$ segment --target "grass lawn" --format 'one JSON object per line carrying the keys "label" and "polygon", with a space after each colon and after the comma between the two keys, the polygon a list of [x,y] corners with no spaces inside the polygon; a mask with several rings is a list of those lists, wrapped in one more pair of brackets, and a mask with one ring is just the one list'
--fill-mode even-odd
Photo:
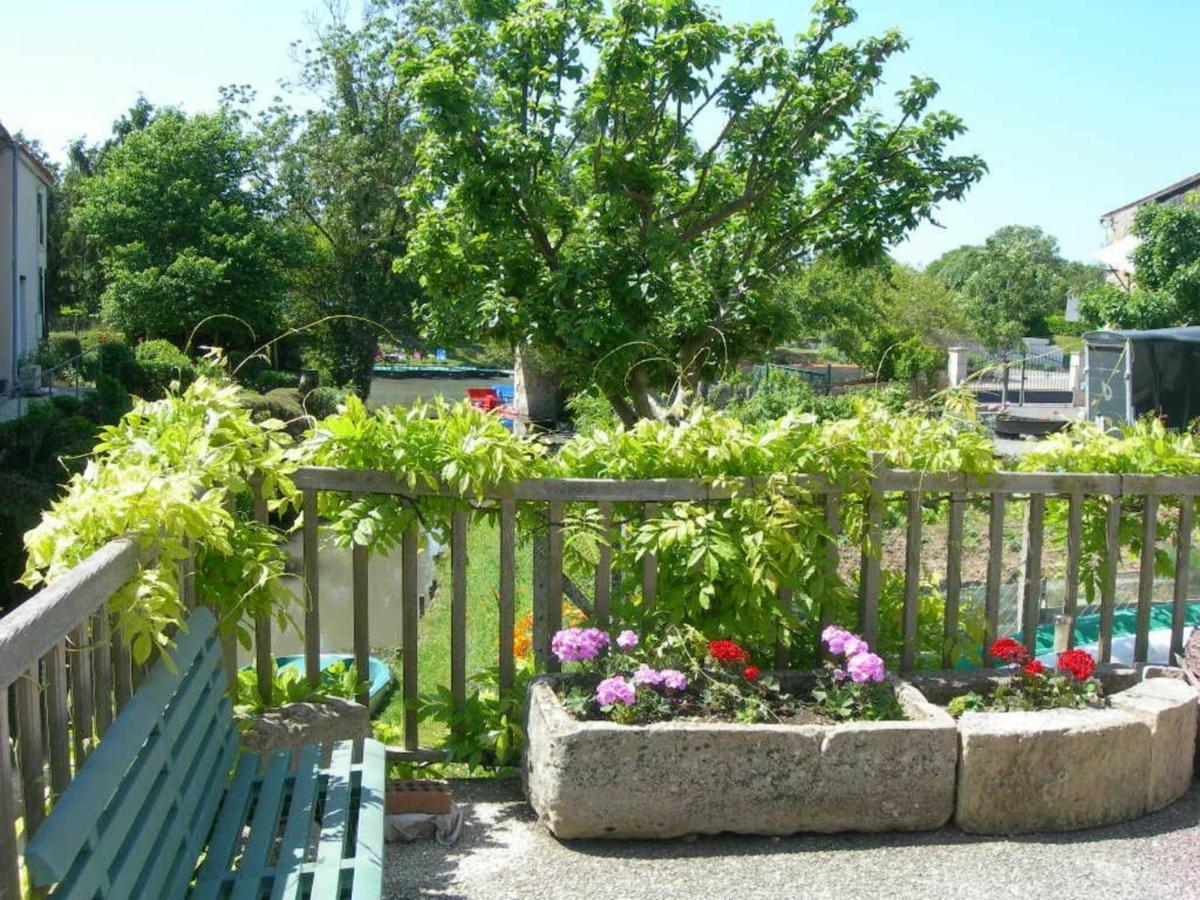
{"label": "grass lawn", "polygon": [[[467,575],[467,677],[494,666],[498,663],[499,618],[497,597],[499,584],[499,533],[495,524],[477,520],[469,526],[467,541],[468,556]],[[436,573],[438,588],[419,625],[418,677],[421,692],[433,692],[439,685],[450,685],[450,555],[448,548],[437,561]],[[518,620],[530,612],[532,592],[531,557],[528,545],[517,545],[516,616]],[[403,701],[397,660],[393,663],[397,685],[386,707],[379,712],[378,720],[400,726],[403,719]],[[437,746],[445,729],[439,722],[426,722],[421,725],[421,746]]]}

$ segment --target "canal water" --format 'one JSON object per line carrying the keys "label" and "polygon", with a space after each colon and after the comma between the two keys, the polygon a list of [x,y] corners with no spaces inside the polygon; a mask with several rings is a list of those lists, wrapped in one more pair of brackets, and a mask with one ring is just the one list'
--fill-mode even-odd
{"label": "canal water", "polygon": [[[323,544],[319,552],[319,604],[322,653],[353,652],[351,551]],[[369,631],[372,648],[385,653],[401,645],[400,607],[401,585],[400,548],[396,547],[389,555],[372,554],[368,565],[368,607]],[[496,384],[511,384],[511,378],[449,378],[373,379],[368,405],[372,408],[388,405],[408,406],[418,399],[431,400],[439,395],[451,401],[465,397],[467,388],[486,388]],[[423,539],[418,558],[418,582],[420,594],[428,599],[433,582],[435,561],[428,552],[430,541]],[[272,646],[278,655],[303,652],[303,640],[297,630],[274,633]],[[297,533],[288,542],[289,572],[302,572],[301,535]],[[296,598],[292,613],[298,624],[302,623],[304,607],[300,577],[289,577],[286,582]],[[435,557],[439,548],[432,547]]]}

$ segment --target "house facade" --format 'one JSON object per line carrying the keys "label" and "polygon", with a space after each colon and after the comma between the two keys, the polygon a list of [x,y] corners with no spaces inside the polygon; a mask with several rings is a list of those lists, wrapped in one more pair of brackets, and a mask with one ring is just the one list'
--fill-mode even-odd
{"label": "house facade", "polygon": [[1140,241],[1130,233],[1138,209],[1149,204],[1181,204],[1189,194],[1200,190],[1200,172],[1143,197],[1103,214],[1100,218],[1100,223],[1105,232],[1105,246],[1096,256],[1108,268],[1108,281],[1128,288],[1132,285],[1133,265],[1129,257]]}
{"label": "house facade", "polygon": [[5,393],[15,389],[21,359],[36,350],[47,329],[45,284],[47,259],[47,235],[50,189],[54,182],[53,174],[0,124],[0,378],[5,381]]}

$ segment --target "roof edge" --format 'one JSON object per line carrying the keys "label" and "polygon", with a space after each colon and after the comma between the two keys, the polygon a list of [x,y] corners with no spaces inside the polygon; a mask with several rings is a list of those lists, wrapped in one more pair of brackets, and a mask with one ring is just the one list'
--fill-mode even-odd
{"label": "roof edge", "polygon": [[1134,201],[1130,202],[1104,213],[1100,217],[1101,221],[1132,207],[1140,206],[1150,201],[1157,200],[1158,198],[1179,193],[1185,189],[1193,187],[1200,188],[1200,171],[1192,175],[1142,197]]}

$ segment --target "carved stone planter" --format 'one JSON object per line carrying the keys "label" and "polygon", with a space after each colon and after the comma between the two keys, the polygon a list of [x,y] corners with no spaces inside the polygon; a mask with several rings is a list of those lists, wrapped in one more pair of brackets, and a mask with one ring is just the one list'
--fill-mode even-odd
{"label": "carved stone planter", "polygon": [[896,692],[909,717],[908,721],[805,725],[669,722],[640,726],[578,721],[563,708],[548,678],[532,682],[528,700],[528,737],[524,776],[527,797],[542,821],[559,838],[666,838],[695,833],[787,834],[801,832],[936,830],[948,821],[953,810],[956,754],[956,726],[947,713],[927,702],[915,688],[900,682]]}
{"label": "carved stone planter", "polygon": [[1168,679],[1153,679],[1112,695],[1110,708],[1096,709],[964,714],[958,722],[960,746],[955,821],[962,830],[973,833],[1003,834],[1084,829],[1132,819],[1178,799],[1190,786],[1197,711],[1195,693],[1184,684]]}

